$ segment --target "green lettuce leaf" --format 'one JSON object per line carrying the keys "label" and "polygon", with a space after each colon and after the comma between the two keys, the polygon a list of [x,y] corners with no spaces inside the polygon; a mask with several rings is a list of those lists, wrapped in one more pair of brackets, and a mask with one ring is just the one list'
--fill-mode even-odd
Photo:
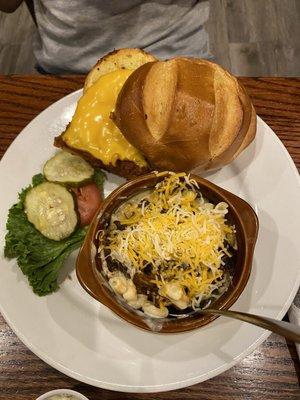
{"label": "green lettuce leaf", "polygon": [[10,208],[6,227],[7,231],[5,239],[5,244],[4,255],[8,258],[17,258],[18,265],[22,271],[27,277],[30,285],[35,293],[41,296],[51,293],[58,288],[57,280],[61,266],[72,251],[81,246],[86,233],[86,228],[79,227],[67,238],[58,242],[49,239],[45,237],[28,221],[24,211],[24,201],[26,193],[30,188],[43,182],[44,178],[42,174],[37,174],[32,179],[32,185],[22,190],[19,196],[19,201]]}
{"label": "green lettuce leaf", "polygon": [[106,177],[104,172],[100,169],[96,168],[94,174],[93,179],[96,184],[101,192],[102,192],[103,188],[103,185]]}

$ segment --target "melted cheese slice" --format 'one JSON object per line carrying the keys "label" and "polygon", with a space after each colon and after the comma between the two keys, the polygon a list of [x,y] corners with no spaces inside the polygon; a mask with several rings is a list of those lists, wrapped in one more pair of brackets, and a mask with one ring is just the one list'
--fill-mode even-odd
{"label": "melted cheese slice", "polygon": [[76,110],[71,122],[63,135],[64,142],[70,147],[90,153],[91,155],[100,160],[106,165],[110,164],[115,165],[118,160],[127,160],[135,162],[138,166],[143,167],[147,165],[146,161],[140,152],[128,142],[118,128],[110,118],[110,113],[114,111],[115,106],[118,95],[122,87],[127,79],[133,71],[124,69],[114,71],[103,76],[98,79],[95,84],[90,87],[83,96],[79,99]]}

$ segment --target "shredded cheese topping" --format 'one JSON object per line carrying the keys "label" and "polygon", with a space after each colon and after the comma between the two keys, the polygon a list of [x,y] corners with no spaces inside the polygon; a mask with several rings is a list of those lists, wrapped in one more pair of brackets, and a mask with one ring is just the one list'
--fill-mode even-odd
{"label": "shredded cheese topping", "polygon": [[197,182],[184,173],[175,174],[171,173],[155,186],[153,191],[143,193],[123,203],[112,217],[109,232],[106,239],[106,245],[112,259],[117,260],[126,267],[132,279],[136,273],[143,273],[146,267],[151,270],[150,279],[157,286],[161,305],[174,304],[183,309],[189,306],[195,308],[200,306],[201,301],[219,296],[227,281],[223,268],[225,255],[231,256],[228,250],[228,244],[234,246],[235,240],[235,229],[227,221],[225,217],[228,211],[228,205],[223,202],[213,204],[203,197],[199,189]]}

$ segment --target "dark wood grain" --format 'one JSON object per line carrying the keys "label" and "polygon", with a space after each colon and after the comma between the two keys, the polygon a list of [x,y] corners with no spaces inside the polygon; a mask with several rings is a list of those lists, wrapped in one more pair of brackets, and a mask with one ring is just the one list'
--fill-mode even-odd
{"label": "dark wood grain", "polygon": [[[94,400],[164,399],[211,400],[237,400],[300,399],[300,366],[294,345],[275,335],[271,335],[259,348],[237,365],[221,375],[203,383],[169,393],[153,394],[122,394],[94,388],[69,378],[50,367],[39,359],[24,346],[0,316],[0,400],[31,400],[49,390],[62,387],[75,389]],[[84,78],[71,76],[64,77],[16,76],[0,77],[0,158],[11,142],[26,125],[38,114],[55,101],[82,86]],[[300,79],[278,78],[241,78],[241,82],[244,84],[252,98],[258,114],[269,124],[283,142],[300,169]]]}

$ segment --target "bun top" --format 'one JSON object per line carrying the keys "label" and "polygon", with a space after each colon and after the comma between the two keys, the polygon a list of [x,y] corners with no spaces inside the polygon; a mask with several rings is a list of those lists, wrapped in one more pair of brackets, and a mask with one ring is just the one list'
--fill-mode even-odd
{"label": "bun top", "polygon": [[195,169],[202,170],[215,168],[226,164],[233,160],[254,138],[256,129],[256,114],[249,98],[244,89],[233,76],[215,63],[200,59],[180,57],[165,61],[156,61],[145,64],[132,73],[125,83],[118,97],[115,111],[112,116],[116,124],[129,142],[141,151],[145,156],[152,168],[175,171],[189,171]]}

